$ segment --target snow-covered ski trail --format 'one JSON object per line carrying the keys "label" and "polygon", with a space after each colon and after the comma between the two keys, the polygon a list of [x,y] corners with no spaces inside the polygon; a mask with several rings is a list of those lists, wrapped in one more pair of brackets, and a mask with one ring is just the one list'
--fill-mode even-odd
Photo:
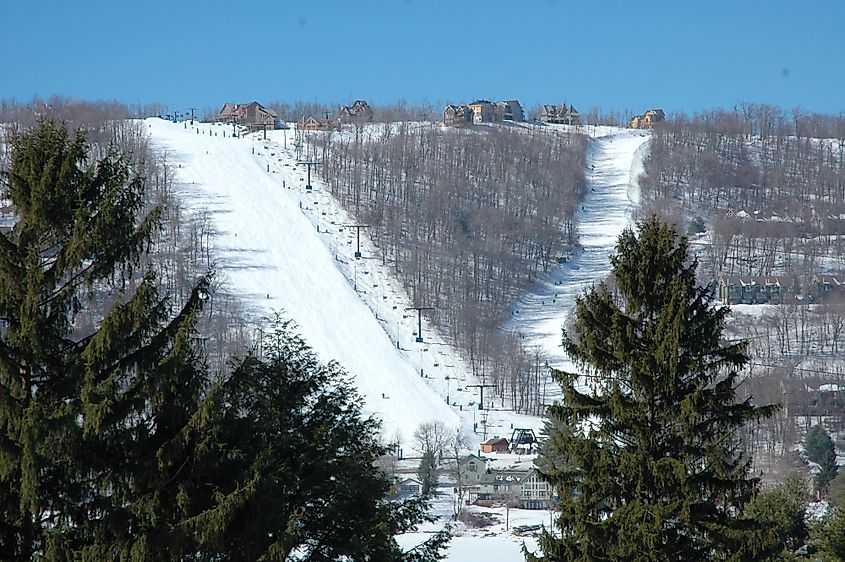
{"label": "snow-covered ski trail", "polygon": [[625,129],[609,129],[601,136],[590,138],[587,151],[587,192],[577,218],[579,229],[579,247],[572,260],[557,266],[539,282],[514,307],[511,318],[504,328],[519,335],[528,349],[539,349],[543,357],[553,368],[571,369],[571,364],[561,347],[562,328],[574,307],[575,299],[587,287],[604,279],[610,272],[609,257],[622,230],[631,224],[632,213],[639,202],[639,191],[635,181],[642,170],[642,159],[650,134],[644,131]]}

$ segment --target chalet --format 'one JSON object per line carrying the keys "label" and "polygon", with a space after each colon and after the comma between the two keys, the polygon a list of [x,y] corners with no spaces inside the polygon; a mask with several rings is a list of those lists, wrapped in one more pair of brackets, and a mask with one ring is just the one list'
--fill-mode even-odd
{"label": "chalet", "polygon": [[522,470],[487,470],[482,476],[476,490],[470,489],[468,496],[471,500],[475,496],[473,503],[491,505],[504,502],[510,503],[512,507],[516,506],[522,495],[521,482],[530,473],[531,468]]}
{"label": "chalet", "polygon": [[278,117],[277,113],[273,110],[266,107],[255,101],[243,104],[225,103],[214,119],[215,122],[230,123],[235,123],[249,128],[252,130],[260,130],[265,128],[276,129],[281,127],[281,122]]}
{"label": "chalet", "polygon": [[326,131],[335,129],[335,130],[339,129],[340,123],[338,120],[329,118],[322,120],[317,119],[313,115],[305,118],[299,124],[299,128],[304,130],[319,131]]}
{"label": "chalet", "polygon": [[718,293],[720,302],[725,305],[746,304],[781,303],[798,295],[800,291],[795,280],[790,280],[784,277],[772,276],[721,276],[718,281]]}
{"label": "chalet", "polygon": [[524,113],[521,104],[516,100],[504,100],[496,103],[496,120],[516,122],[520,122],[524,121]]}
{"label": "chalet", "polygon": [[491,453],[508,452],[509,448],[509,443],[507,439],[503,438],[492,438],[481,444],[480,448],[482,453]]}
{"label": "chalet", "polygon": [[540,114],[540,121],[551,124],[564,124],[571,125],[580,123],[580,114],[573,106],[565,104],[554,105],[543,105]]}
{"label": "chalet", "polygon": [[342,106],[339,111],[338,116],[339,121],[342,123],[369,122],[373,120],[373,111],[365,100],[357,100],[350,106]]}
{"label": "chalet", "polygon": [[640,115],[634,116],[631,120],[630,124],[631,128],[640,129],[652,128],[654,124],[663,121],[665,118],[665,114],[662,109],[651,109]]}
{"label": "chalet", "polygon": [[444,124],[451,126],[463,126],[472,123],[474,114],[471,108],[466,105],[447,105],[444,111]]}
{"label": "chalet", "polygon": [[557,502],[552,485],[544,481],[536,468],[532,468],[521,482],[521,489],[520,506],[524,509],[545,509]]}
{"label": "chalet", "polygon": [[492,122],[496,120],[497,114],[495,105],[489,101],[485,100],[477,100],[467,105],[473,113],[473,122],[475,124]]}
{"label": "chalet", "polygon": [[497,504],[508,504],[512,507],[519,507],[525,509],[547,509],[556,499],[553,487],[543,480],[536,468],[532,467],[524,469],[491,470],[485,471],[477,485],[467,486],[467,493],[468,503],[491,506]]}
{"label": "chalet", "polygon": [[463,485],[477,485],[480,481],[482,476],[486,471],[486,459],[473,454],[470,454],[460,460],[459,465],[459,472],[461,481]]}
{"label": "chalet", "polygon": [[401,498],[404,497],[420,496],[422,492],[422,484],[419,480],[412,478],[406,478],[396,483],[396,495]]}

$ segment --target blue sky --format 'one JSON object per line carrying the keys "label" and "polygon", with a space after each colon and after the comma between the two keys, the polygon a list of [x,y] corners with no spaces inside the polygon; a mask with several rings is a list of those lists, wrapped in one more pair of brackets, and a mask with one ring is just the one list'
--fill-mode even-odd
{"label": "blue sky", "polygon": [[600,1],[528,0],[464,2],[440,0],[237,1],[147,0],[0,0],[1,98],[22,101],[50,95],[140,103],[159,102],[172,109],[217,107],[226,101],[313,101],[342,104],[361,97],[379,105],[398,101],[439,103],[515,97],[528,107],[538,103],[570,102],[583,112],[594,106],[607,110],[640,112],[652,106],[687,113],[749,101],[826,113],[845,112],[845,1],[766,1]]}

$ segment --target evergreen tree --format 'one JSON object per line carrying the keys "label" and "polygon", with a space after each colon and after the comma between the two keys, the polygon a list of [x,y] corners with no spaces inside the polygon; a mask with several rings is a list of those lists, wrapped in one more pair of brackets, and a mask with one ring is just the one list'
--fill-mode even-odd
{"label": "evergreen tree", "polygon": [[826,499],[832,503],[838,504],[845,500],[845,473],[837,471],[837,475],[830,481]]}
{"label": "evergreen tree", "polygon": [[787,561],[796,559],[795,553],[808,544],[809,532],[805,514],[808,497],[806,486],[802,478],[794,477],[785,483],[770,490],[758,493],[746,506],[744,514],[747,519],[754,521],[754,526],[742,534],[742,541],[739,546],[732,554],[734,560],[750,560]]}
{"label": "evergreen tree", "polygon": [[[322,365],[288,323],[276,320],[264,343],[263,358],[252,354],[236,364],[232,377],[224,383],[215,435],[200,446],[210,466],[220,459],[213,473],[203,474],[201,480],[215,483],[215,497],[203,507],[203,513],[185,524],[194,533],[209,528],[226,528],[224,533],[201,540],[201,547],[208,559],[240,561],[265,560],[347,560],[424,561],[437,560],[449,539],[448,531],[438,533],[411,552],[403,553],[393,537],[426,520],[427,498],[397,502],[389,500],[391,481],[376,465],[376,460],[388,450],[379,443],[380,423],[361,414],[361,401],[337,363]],[[231,473],[248,475],[237,482],[227,482],[225,475]]]}
{"label": "evergreen tree", "polygon": [[[202,394],[206,381],[193,345],[193,325],[208,283],[202,279],[182,309],[173,313],[168,299],[158,296],[155,272],[135,273],[159,223],[160,207],[145,213],[144,177],[133,174],[126,159],[112,147],[99,162],[90,162],[84,132],[69,133],[66,127],[46,120],[30,131],[14,136],[5,188],[20,218],[9,233],[0,235],[0,423],[0,550],[16,560],[66,560],[72,552],[82,559],[163,559],[180,539],[168,527],[180,517],[174,498],[190,456],[191,430],[201,425]],[[118,296],[94,331],[79,334],[74,323],[80,312],[109,290]],[[127,281],[138,281],[135,291],[128,290]]]}
{"label": "evergreen tree", "polygon": [[811,560],[822,562],[840,562],[845,559],[845,503],[841,502],[831,507],[823,520],[815,525],[811,531],[812,545],[816,551]]}
{"label": "evergreen tree", "polygon": [[834,443],[823,427],[819,424],[810,428],[810,429],[805,437],[804,444],[805,451],[809,460],[818,464],[820,468],[818,473],[816,474],[815,483],[817,491],[826,492],[830,483],[836,477],[838,470],[838,466],[836,463],[836,455]]}
{"label": "evergreen tree", "polygon": [[563,348],[587,376],[561,372],[554,373],[563,390],[562,402],[551,407],[540,463],[542,475],[560,491],[558,537],[545,532],[540,539],[542,557],[528,556],[532,560],[727,560],[743,541],[744,529],[755,526],[741,512],[756,490],[757,480],[749,476],[750,460],[742,451],[737,432],[744,424],[771,413],[772,407],[756,407],[750,400],[738,401],[736,395],[740,371],[748,361],[745,342],[725,344],[721,337],[728,309],[712,307],[712,291],[695,283],[696,260],[690,257],[687,240],[654,216],[623,232],[611,257],[612,281],[590,289],[577,299],[572,330],[563,332]]}

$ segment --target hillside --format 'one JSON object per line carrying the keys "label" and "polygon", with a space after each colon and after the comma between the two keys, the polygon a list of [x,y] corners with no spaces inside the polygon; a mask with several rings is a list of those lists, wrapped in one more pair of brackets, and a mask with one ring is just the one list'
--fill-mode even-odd
{"label": "hillside", "polygon": [[166,154],[168,163],[175,167],[174,192],[190,212],[206,214],[213,256],[231,289],[241,295],[248,311],[255,319],[278,312],[293,320],[307,341],[323,360],[336,360],[348,370],[365,401],[365,409],[384,421],[384,438],[402,443],[407,451],[412,432],[425,421],[439,420],[451,426],[461,426],[478,441],[493,435],[510,435],[511,427],[530,427],[539,432],[543,420],[503,410],[500,404],[485,404],[485,411],[478,411],[479,391],[464,385],[477,383],[456,353],[423,320],[422,327],[423,343],[416,342],[417,316],[414,310],[404,310],[413,304],[378,257],[364,231],[361,236],[361,259],[354,259],[357,243],[353,219],[341,210],[312,172],[313,192],[307,192],[305,166],[297,166],[290,137],[287,150],[284,130],[269,132],[266,142],[260,134],[232,139],[230,126],[203,124],[191,126],[154,119],[146,120],[153,144]]}

